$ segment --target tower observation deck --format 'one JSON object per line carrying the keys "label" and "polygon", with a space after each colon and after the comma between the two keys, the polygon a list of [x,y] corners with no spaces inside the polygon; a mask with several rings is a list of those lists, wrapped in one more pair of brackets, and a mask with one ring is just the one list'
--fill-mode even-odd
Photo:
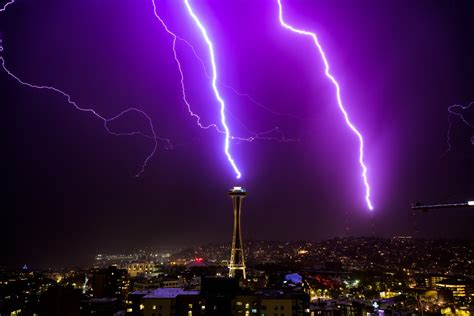
{"label": "tower observation deck", "polygon": [[241,211],[243,199],[246,197],[247,193],[245,190],[240,187],[235,187],[228,193],[232,199],[234,214],[234,222],[231,255],[229,266],[229,277],[236,277],[241,274],[244,280],[246,278],[246,271],[244,255],[244,251],[241,230]]}

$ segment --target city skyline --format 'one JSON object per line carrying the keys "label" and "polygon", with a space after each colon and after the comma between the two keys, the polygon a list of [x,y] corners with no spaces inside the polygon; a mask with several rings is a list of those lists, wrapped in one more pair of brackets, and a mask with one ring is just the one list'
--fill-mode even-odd
{"label": "city skyline", "polygon": [[[194,7],[208,27],[220,67],[219,88],[227,102],[228,122],[233,134],[246,138],[255,136],[252,132],[272,131],[252,141],[231,140],[232,151],[245,176],[236,181],[222,150],[223,136],[210,129],[200,129],[182,101],[180,79],[172,51],[173,39],[156,18],[153,5],[172,31],[193,45],[209,73],[208,50],[187,14],[184,2],[161,1],[85,2],[47,0],[40,4],[18,0],[0,13],[1,58],[7,68],[26,82],[57,87],[71,94],[73,100],[109,118],[132,106],[149,114],[150,122],[137,110],[120,120],[106,121],[75,109],[62,94],[21,85],[0,68],[0,101],[4,108],[2,165],[6,168],[5,206],[2,213],[6,226],[0,237],[7,242],[0,265],[23,266],[71,265],[97,253],[164,245],[178,247],[195,246],[215,241],[232,243],[232,206],[226,194],[233,186],[241,186],[250,192],[242,217],[244,240],[321,240],[341,236],[382,236],[408,235],[419,238],[474,238],[474,212],[464,208],[423,213],[411,211],[411,203],[466,202],[474,198],[472,129],[456,116],[456,104],[466,107],[474,101],[473,3],[466,1],[451,3],[426,1],[383,4],[378,1],[315,3],[311,1],[283,1],[287,22],[316,31],[330,61],[331,68],[340,83],[346,109],[366,140],[365,155],[374,209],[368,212],[360,172],[357,140],[344,123],[334,101],[334,91],[324,74],[324,68],[310,41],[285,30],[279,23],[277,0],[250,5],[246,2],[195,2]],[[200,61],[184,41],[177,39],[176,50],[183,69],[189,103],[205,125],[219,122],[218,106]],[[151,121],[157,136],[171,139],[162,141],[138,178],[143,162],[154,148],[152,139],[137,136],[113,137],[104,130],[104,121],[112,131],[127,133],[135,129],[148,136]],[[474,117],[473,107],[464,111],[469,123]]]}
{"label": "city skyline", "polygon": [[313,316],[317,315],[336,316],[343,314],[375,316],[390,313],[403,315],[440,314],[471,315],[474,293],[472,241],[446,240],[424,240],[403,236],[386,239],[374,237],[336,238],[319,242],[286,242],[246,241],[245,248],[248,277],[228,277],[231,246],[227,243],[209,245],[175,252],[144,250],[128,254],[97,254],[93,261],[83,266],[42,269],[32,269],[26,266],[19,269],[0,268],[0,312],[11,316],[36,314],[55,315],[92,315],[110,316],[117,313],[133,316],[239,315],[244,313],[265,316]]}

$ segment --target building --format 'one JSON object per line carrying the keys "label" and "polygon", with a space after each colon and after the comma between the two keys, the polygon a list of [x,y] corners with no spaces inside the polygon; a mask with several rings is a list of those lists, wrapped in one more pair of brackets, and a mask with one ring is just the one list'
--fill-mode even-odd
{"label": "building", "polygon": [[145,276],[151,275],[151,274],[155,272],[155,266],[153,262],[138,262],[134,263],[128,264],[126,268],[130,277]]}
{"label": "building", "polygon": [[120,310],[121,304],[117,298],[106,297],[108,298],[94,298],[81,301],[81,315],[87,316],[85,315],[106,316],[113,315]]}
{"label": "building", "polygon": [[141,300],[140,308],[143,312],[143,316],[168,316],[181,315],[186,316],[197,315],[201,311],[199,291],[188,291],[181,288],[159,288],[143,296]]}
{"label": "building", "polygon": [[39,315],[58,316],[77,316],[81,315],[81,291],[70,287],[64,287],[56,285],[51,287],[42,294],[40,299],[39,310],[38,308]]}
{"label": "building", "polygon": [[111,266],[106,269],[100,269],[93,271],[91,279],[90,284],[94,298],[102,298],[109,297],[118,298],[121,302],[125,298],[128,292],[129,283],[128,279],[127,270],[123,269],[120,269],[115,266]]}
{"label": "building", "polygon": [[437,284],[438,283],[446,279],[447,278],[445,275],[439,274],[431,274],[424,277],[424,284],[427,289],[435,289]]}
{"label": "building", "polygon": [[162,282],[162,286],[160,287],[167,288],[175,288],[184,287],[186,284],[186,280],[185,282],[184,278],[172,278],[174,279],[163,280]]}
{"label": "building", "polygon": [[129,294],[127,301],[127,315],[154,316],[190,316],[194,315],[207,316],[302,316],[310,315],[310,305],[309,296],[300,288],[289,288],[276,290],[272,289],[266,289],[255,291],[240,288],[238,278],[216,277],[202,277],[201,282],[201,290],[187,290],[183,288],[160,288],[153,290],[136,291]]}
{"label": "building", "polygon": [[448,278],[440,281],[435,285],[438,290],[446,289],[451,291],[455,301],[458,300],[469,297],[474,297],[474,281],[464,278]]}
{"label": "building", "polygon": [[160,288],[162,284],[162,279],[157,277],[153,277],[149,278],[136,278],[132,280],[131,279],[132,288],[133,286],[133,291],[143,290]]}
{"label": "building", "polygon": [[143,315],[144,304],[143,306],[142,301],[142,300],[146,295],[151,294],[152,294],[154,290],[138,290],[132,292],[128,294],[126,302],[126,314],[129,315],[135,315],[133,316]]}
{"label": "building", "polygon": [[236,295],[232,302],[232,315],[258,315],[260,316],[261,310],[260,302],[257,296],[251,294],[247,294],[241,293],[243,294]]}
{"label": "building", "polygon": [[201,294],[202,304],[204,307],[207,314],[204,315],[215,316],[232,315],[232,300],[240,291],[238,280],[236,278],[216,277],[203,277],[201,280]]}
{"label": "building", "polygon": [[273,290],[267,289],[241,295],[236,295],[232,302],[232,316],[245,315],[274,316],[299,316],[310,315],[310,307],[309,296],[303,292],[295,291]]}
{"label": "building", "polygon": [[202,258],[195,258],[194,260],[190,262],[186,265],[186,269],[190,271],[193,275],[198,276],[212,276],[216,275],[217,272],[220,267],[218,265],[211,263],[208,262]]}

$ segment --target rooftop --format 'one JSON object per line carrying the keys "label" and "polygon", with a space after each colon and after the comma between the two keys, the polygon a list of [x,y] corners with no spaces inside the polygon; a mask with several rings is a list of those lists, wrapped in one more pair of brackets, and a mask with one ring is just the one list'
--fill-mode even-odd
{"label": "rooftop", "polygon": [[138,290],[134,291],[131,293],[129,294],[138,295],[145,295],[150,294],[154,292],[154,290],[144,289],[146,290]]}
{"label": "rooftop", "polygon": [[148,294],[144,297],[144,299],[149,298],[175,298],[179,295],[199,295],[200,291],[190,290],[185,290],[182,288],[161,288],[153,290]]}

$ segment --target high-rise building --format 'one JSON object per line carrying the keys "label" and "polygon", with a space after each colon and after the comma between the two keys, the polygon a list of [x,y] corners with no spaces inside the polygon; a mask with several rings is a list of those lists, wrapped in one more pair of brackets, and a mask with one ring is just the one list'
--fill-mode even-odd
{"label": "high-rise building", "polygon": [[470,297],[474,297],[474,292],[473,290],[474,286],[474,282],[469,279],[461,277],[453,277],[451,278],[447,278],[441,281],[437,282],[436,288],[441,289],[447,289],[451,291],[453,295],[455,301],[459,299]]}
{"label": "high-rise building", "polygon": [[120,269],[115,266],[111,266],[106,269],[101,269],[95,270],[92,274],[91,282],[90,283],[94,297],[96,298],[113,297],[118,298],[120,301],[124,299],[128,291],[129,281],[128,282],[127,270],[123,269]]}
{"label": "high-rise building", "polygon": [[233,298],[240,290],[238,280],[234,278],[218,277],[203,277],[201,280],[201,297],[206,316],[215,316],[232,315],[232,307],[231,303]]}
{"label": "high-rise building", "polygon": [[243,199],[246,197],[247,193],[245,190],[240,187],[234,187],[229,193],[232,199],[233,206],[234,212],[234,219],[233,238],[232,243],[231,256],[229,266],[229,277],[236,277],[241,272],[243,279],[246,279],[246,275],[243,244],[241,230],[241,211]]}

